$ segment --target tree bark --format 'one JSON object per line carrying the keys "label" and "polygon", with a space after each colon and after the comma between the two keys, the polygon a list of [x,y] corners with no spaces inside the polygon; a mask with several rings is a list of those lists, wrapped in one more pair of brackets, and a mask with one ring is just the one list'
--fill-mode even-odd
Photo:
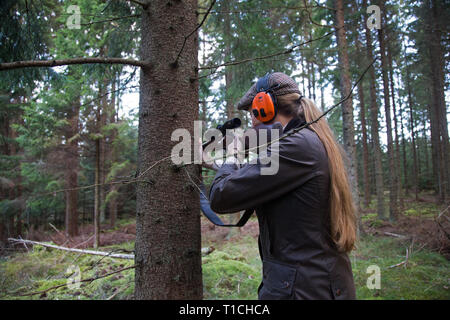
{"label": "tree bark", "polygon": [[403,117],[403,111],[401,103],[402,100],[400,98],[399,102],[399,106],[400,124],[400,129],[402,141],[402,152],[403,168],[403,172],[404,180],[403,184],[405,191],[405,196],[407,196],[409,192],[408,171],[408,169],[406,157],[406,145],[407,141],[405,138],[404,132]]}
{"label": "tree bark", "polygon": [[400,147],[399,142],[398,123],[396,106],[395,91],[395,86],[393,74],[394,74],[392,56],[392,49],[389,41],[388,40],[387,53],[388,60],[389,66],[389,78],[391,93],[394,124],[395,142],[395,161],[398,179],[397,180],[397,186],[399,202],[400,207],[404,209],[404,200],[402,194],[402,185],[400,159]]}
{"label": "tree bark", "polygon": [[[226,106],[227,119],[230,119],[234,117],[234,105],[232,95],[232,90],[231,88],[233,80],[233,75],[231,67],[226,67],[225,72],[225,84]],[[231,54],[232,50],[231,45],[231,40],[233,36],[232,31],[232,26],[230,17],[230,13],[224,13],[224,31],[225,53],[225,61],[231,61],[232,59]],[[242,230],[239,228],[229,228],[227,235],[225,237],[226,240],[228,240],[234,236]],[[234,215],[229,215],[228,219],[230,224],[234,224],[239,221],[240,215],[238,214],[232,214]],[[224,11],[228,12],[233,6],[233,1],[228,0],[223,2]]]}
{"label": "tree bark", "polygon": [[449,145],[449,138],[447,118],[447,109],[445,99],[445,90],[444,86],[445,82],[444,73],[445,75],[444,51],[441,44],[442,38],[442,29],[441,22],[443,9],[440,1],[432,0],[428,15],[427,23],[428,25],[426,28],[430,44],[429,46],[430,56],[433,103],[432,107],[435,111],[437,123],[439,130],[440,141],[439,148],[439,181],[440,201],[446,201],[450,194],[449,157],[450,146]]}
{"label": "tree bark", "polygon": [[[388,158],[389,164],[389,168],[391,172],[389,175],[390,188],[389,197],[389,216],[391,220],[396,220],[398,217],[398,185],[398,173],[392,133],[392,126],[390,102],[390,94],[388,72],[388,65],[386,59],[386,54],[384,30],[385,24],[382,24],[382,28],[378,30],[378,35],[380,50],[383,87],[383,92],[385,112],[387,135]],[[382,11],[385,12],[384,2],[380,1]]]}
{"label": "tree bark", "polygon": [[79,155],[78,152],[78,138],[74,137],[79,133],[79,123],[80,101],[77,97],[72,105],[68,114],[68,118],[69,124],[66,133],[66,142],[67,146],[66,151],[66,155],[65,184],[67,189],[73,189],[65,191],[66,199],[65,224],[66,234],[69,238],[78,235],[78,190],[75,190],[78,186]]}
{"label": "tree bark", "polygon": [[[382,154],[380,145],[378,117],[378,109],[376,89],[376,78],[373,66],[369,71],[370,95],[371,101],[370,110],[372,146],[373,146],[374,163],[375,173],[375,180],[377,199],[377,214],[380,219],[386,219],[384,200],[384,188],[381,155]],[[367,57],[369,61],[373,61],[373,51],[371,31],[368,28],[365,23],[365,29],[367,49]],[[368,1],[364,0],[363,7],[366,7]]]}
{"label": "tree bark", "polygon": [[101,204],[100,193],[100,140],[98,137],[95,141],[95,180],[94,203],[94,248],[97,249],[100,245],[100,208]]}
{"label": "tree bark", "polygon": [[[358,185],[357,168],[356,147],[354,137],[354,129],[353,102],[351,96],[349,99],[345,100],[342,105],[343,131],[344,149],[349,160],[348,167],[349,178],[354,202],[357,209],[358,231],[361,226],[360,213],[359,192]],[[350,68],[346,36],[346,31],[344,27],[345,23],[343,0],[335,0],[335,17],[337,26],[341,28],[336,30],[336,34],[338,45],[338,56],[340,68],[340,77],[341,97],[343,98],[347,97],[350,92],[351,88]]]}
{"label": "tree bark", "polygon": [[363,176],[364,198],[364,205],[366,208],[369,206],[371,198],[370,188],[369,167],[369,154],[367,140],[368,142],[367,134],[367,130],[365,104],[364,90],[363,86],[363,82],[358,83],[358,94],[360,102],[360,116],[362,135],[363,160]]}
{"label": "tree bark", "polygon": [[[425,111],[422,115],[423,136],[423,146],[424,152],[425,166],[425,170],[424,174],[427,178],[428,177],[430,172],[429,161],[428,143],[427,134],[427,127],[426,129],[427,119]],[[427,182],[427,189],[428,187],[428,180]]]}
{"label": "tree bark", "polygon": [[[363,178],[364,200],[364,205],[366,208],[369,206],[371,199],[370,183],[369,166],[369,159],[368,138],[367,134],[366,111],[365,98],[363,81],[360,81],[357,86],[358,92],[358,96],[360,103],[360,116],[362,136],[362,149],[363,156],[362,167]],[[361,44],[357,27],[355,25],[354,31],[356,35],[356,43],[358,58],[358,64],[361,69],[363,63],[365,56],[362,51],[362,44]]]}
{"label": "tree bark", "polygon": [[[105,223],[106,217],[106,208],[105,203],[106,195],[105,176],[106,178],[107,167],[106,160],[109,147],[107,144],[105,134],[102,133],[101,137],[99,140],[99,154],[100,160],[99,176],[100,174],[99,180],[100,184],[99,188],[100,200],[100,224]],[[102,98],[100,101],[99,111],[100,113],[100,119],[99,130],[101,133],[107,122],[108,113],[110,106],[108,105],[107,98],[108,82],[106,77],[100,85],[101,89],[100,91]]]}
{"label": "tree bark", "polygon": [[417,165],[417,155],[416,148],[415,133],[415,129],[413,113],[412,105],[413,105],[411,88],[410,79],[409,67],[407,64],[406,69],[406,78],[407,86],[408,98],[410,121],[409,120],[411,134],[412,144],[411,149],[412,147],[413,159],[413,186],[415,195],[415,199],[417,202],[418,198],[418,181],[417,174],[418,170]]}
{"label": "tree bark", "polygon": [[[116,98],[115,90],[116,88],[116,75],[112,82],[112,93],[111,100],[109,106],[109,115],[108,113],[110,123],[117,123]],[[117,129],[112,129],[110,140],[111,144],[109,150],[110,151],[109,156],[112,164],[118,161],[119,156],[117,148],[114,144],[116,139],[118,135]],[[116,222],[118,214],[117,196],[113,196],[109,204],[109,212],[110,226],[115,227]],[[117,185],[111,185],[110,193],[111,192],[115,193],[118,192],[119,186]]]}
{"label": "tree bark", "polygon": [[[143,11],[141,27],[141,59],[154,61],[153,69],[141,68],[140,87],[138,150],[138,171],[147,182],[137,183],[137,216],[135,254],[135,299],[201,299],[203,294],[201,263],[201,242],[199,194],[190,181],[188,174],[195,180],[199,179],[199,169],[197,165],[174,166],[171,160],[156,162],[171,155],[172,147],[179,142],[171,142],[171,133],[177,128],[186,128],[192,136],[194,129],[194,122],[198,117],[198,82],[189,79],[198,79],[197,67],[198,41],[196,31],[189,37],[183,36],[196,29],[197,23],[196,15],[197,1],[191,0],[169,2],[160,0],[149,2],[149,8]],[[185,43],[182,53],[177,56],[184,41]]]}

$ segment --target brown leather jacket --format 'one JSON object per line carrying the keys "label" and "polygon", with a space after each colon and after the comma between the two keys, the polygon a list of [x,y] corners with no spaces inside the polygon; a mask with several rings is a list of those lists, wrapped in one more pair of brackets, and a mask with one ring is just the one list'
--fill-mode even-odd
{"label": "brown leather jacket", "polygon": [[[355,299],[355,290],[350,260],[347,254],[338,252],[330,236],[329,207],[329,171],[326,150],[316,134],[307,128],[279,141],[279,171],[274,175],[260,175],[261,164],[246,164],[239,168],[237,165],[224,165],[218,170],[210,190],[211,209],[219,213],[229,213],[251,208],[255,208],[258,218],[260,233],[258,240],[260,254],[263,262],[263,279],[258,291],[258,299]],[[287,125],[284,132],[301,125],[300,119],[293,119]]]}

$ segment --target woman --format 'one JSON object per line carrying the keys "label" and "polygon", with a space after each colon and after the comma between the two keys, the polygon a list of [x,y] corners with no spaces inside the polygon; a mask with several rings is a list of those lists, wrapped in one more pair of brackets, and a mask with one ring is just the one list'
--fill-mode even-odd
{"label": "woman", "polygon": [[[271,175],[261,175],[262,163],[239,165],[233,164],[224,164],[218,171],[211,186],[210,195],[211,208],[218,213],[227,213],[254,208],[258,218],[260,233],[258,241],[260,254],[263,264],[263,279],[258,291],[258,299],[355,299],[355,289],[348,253],[353,249],[356,237],[354,207],[346,172],[340,149],[325,119],[323,118],[317,122],[279,141],[278,155],[279,161],[278,173]],[[238,109],[251,111],[253,127],[257,127],[267,114],[254,107],[259,92],[270,94],[275,110],[273,117],[264,124],[282,123],[284,134],[319,117],[321,113],[312,101],[302,97],[295,81],[283,73],[272,73],[261,79],[251,87],[238,104]]]}

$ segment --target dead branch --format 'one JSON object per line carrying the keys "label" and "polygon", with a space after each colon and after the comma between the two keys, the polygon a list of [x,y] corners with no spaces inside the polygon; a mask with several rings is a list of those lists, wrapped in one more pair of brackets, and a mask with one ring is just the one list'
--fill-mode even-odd
{"label": "dead branch", "polygon": [[202,26],[210,12],[216,2],[216,0],[212,0],[212,1],[200,24],[197,25],[195,29],[185,36],[184,37],[183,45],[178,53],[176,58],[172,65],[177,67],[178,61],[183,51],[186,44],[188,38],[191,36]]}
{"label": "dead branch", "polygon": [[[37,245],[54,249],[62,250],[72,252],[76,252],[82,254],[88,254],[121,259],[130,259],[130,260],[134,259],[134,254],[121,254],[113,253],[114,251],[118,251],[117,249],[110,252],[99,251],[71,248],[60,246],[45,243],[29,240],[20,239],[8,238],[8,241],[16,243],[21,243],[25,245],[28,243],[29,244]],[[201,254],[204,256],[209,254],[213,252],[216,248],[212,247],[207,247],[201,248]]]}
{"label": "dead branch", "polygon": [[407,247],[406,250],[406,255],[405,260],[397,264],[393,265],[392,265],[388,267],[389,269],[397,267],[404,265],[406,267],[408,262],[409,256],[409,251]]}
{"label": "dead branch", "polygon": [[102,256],[107,256],[112,258],[127,259],[134,259],[134,255],[132,254],[117,254],[100,251],[86,250],[73,248],[69,248],[50,244],[39,242],[28,240],[9,238],[8,237],[8,241],[14,242],[17,243],[25,243],[47,247],[55,249],[67,251],[80,253],[85,254],[97,255]]}
{"label": "dead branch", "polygon": [[292,46],[289,48],[283,51],[278,52],[273,54],[251,58],[249,58],[237,61],[232,61],[216,65],[205,66],[197,68],[200,70],[211,69],[216,69],[220,67],[235,65],[246,63],[253,61],[262,60],[270,58],[281,55],[289,54],[291,53],[296,49],[312,42],[320,40],[329,36],[342,27],[337,27],[335,31],[332,31],[325,34],[317,38],[311,39]]}
{"label": "dead branch", "polygon": [[91,64],[120,64],[137,66],[142,67],[148,67],[150,64],[144,61],[138,60],[119,58],[90,57],[85,57],[83,58],[62,59],[58,60],[39,60],[19,61],[0,63],[0,71],[9,70],[32,67],[52,67],[68,65]]}
{"label": "dead branch", "polygon": [[208,255],[214,251],[216,249],[212,246],[210,247],[205,247],[201,249],[202,256],[204,256]]}
{"label": "dead branch", "polygon": [[[98,276],[80,280],[78,283],[87,282],[92,282],[99,279],[104,278],[117,273],[130,269],[135,268],[135,264],[131,266],[125,267],[106,274]],[[52,287],[51,287],[45,290],[34,292],[23,294],[18,295],[20,296],[30,296],[34,295],[41,294],[41,295],[46,293],[49,291],[53,290],[69,285],[69,282]]]}
{"label": "dead branch", "polygon": [[398,238],[406,238],[407,236],[402,235],[388,232],[384,232],[384,234],[390,236]]}
{"label": "dead branch", "polygon": [[79,25],[81,26],[89,26],[93,24],[100,23],[111,22],[123,19],[133,18],[138,17],[140,17],[140,14],[134,14],[132,15],[125,16],[110,18],[111,19],[98,20],[94,20],[88,23],[83,23]]}
{"label": "dead branch", "polygon": [[[323,25],[317,22],[312,19],[311,11],[308,8],[306,0],[304,0],[304,3],[307,14],[310,21],[313,24],[320,27],[332,28],[336,28],[336,26],[332,25]],[[335,8],[334,11],[336,11]]]}

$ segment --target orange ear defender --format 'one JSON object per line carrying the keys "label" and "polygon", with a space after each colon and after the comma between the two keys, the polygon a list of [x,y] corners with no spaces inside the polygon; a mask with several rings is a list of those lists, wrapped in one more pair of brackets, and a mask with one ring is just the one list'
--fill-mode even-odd
{"label": "orange ear defender", "polygon": [[276,99],[272,91],[274,88],[269,87],[268,81],[270,74],[266,74],[263,78],[261,78],[257,81],[256,86],[257,93],[252,102],[252,112],[256,119],[264,123],[270,122],[276,117],[277,111]]}

